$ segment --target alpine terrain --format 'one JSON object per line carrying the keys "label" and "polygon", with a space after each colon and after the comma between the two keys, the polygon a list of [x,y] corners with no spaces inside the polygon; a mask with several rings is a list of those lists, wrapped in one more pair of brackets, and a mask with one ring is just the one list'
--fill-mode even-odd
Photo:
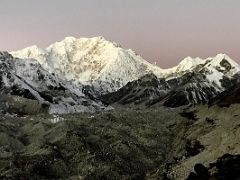
{"label": "alpine terrain", "polygon": [[132,50],[125,49],[116,43],[108,41],[104,37],[82,38],[67,37],[63,41],[55,43],[44,49],[36,46],[29,47],[15,52],[0,52],[0,179],[48,179],[73,180],[78,179],[135,180],[153,180],[157,179],[172,180],[236,180],[240,178],[240,147],[239,143],[240,133],[240,66],[226,54],[219,54],[214,57],[204,59],[187,57],[176,66],[168,69],[161,68],[148,62]]}
{"label": "alpine terrain", "polygon": [[50,45],[47,49],[42,49],[34,46],[15,52],[11,52],[14,56],[27,59],[32,58],[37,60],[45,70],[66,81],[70,81],[73,86],[80,86],[77,84],[82,84],[91,87],[91,94],[96,97],[100,98],[107,104],[112,104],[118,102],[121,104],[125,104],[134,102],[138,104],[143,102],[148,105],[159,103],[170,107],[174,107],[191,104],[205,103],[229,87],[232,83],[227,83],[238,76],[237,74],[240,70],[240,66],[228,56],[225,54],[218,54],[216,57],[204,59],[187,57],[183,60],[175,67],[167,69],[163,69],[149,63],[131,50],[122,49],[120,45],[108,41],[102,37],[88,38],[83,38],[77,39],[73,37],[67,37],[63,41]]}

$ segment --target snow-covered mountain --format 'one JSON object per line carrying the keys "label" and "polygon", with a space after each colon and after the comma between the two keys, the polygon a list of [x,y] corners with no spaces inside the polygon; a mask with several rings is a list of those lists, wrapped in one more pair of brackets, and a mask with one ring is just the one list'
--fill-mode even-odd
{"label": "snow-covered mountain", "polygon": [[[97,97],[103,97],[104,101],[108,103],[120,102],[124,104],[130,102],[138,103],[143,101],[148,104],[152,104],[161,100],[162,103],[172,107],[194,103],[195,104],[208,102],[209,100],[228,88],[234,75],[240,72],[240,66],[226,54],[219,54],[215,57],[205,59],[188,57],[181,61],[177,66],[167,69],[163,69],[155,65],[149,63],[133,51],[124,49],[119,45],[113,42],[108,41],[102,37],[86,38],[77,39],[73,37],[66,37],[63,41],[55,43],[44,49],[34,46],[10,53],[17,57],[27,59],[36,59],[46,71],[51,73],[57,78],[67,83],[73,93],[83,92],[93,99]],[[85,85],[85,89],[82,88],[82,84]]]}
{"label": "snow-covered mountain", "polygon": [[30,58],[37,59],[42,66],[51,73],[54,73],[64,79],[82,83],[86,85],[89,84],[96,86],[94,87],[105,91],[115,91],[128,83],[139,78],[145,74],[152,72],[161,77],[161,68],[160,68],[149,63],[141,57],[131,50],[124,49],[115,43],[109,42],[102,37],[84,38],[77,39],[73,37],[66,37],[63,41],[55,43],[44,49],[38,48],[36,45],[16,52],[12,52],[13,55],[20,58]]}
{"label": "snow-covered mountain", "polygon": [[152,73],[160,78],[164,77],[169,79],[174,77],[178,77],[188,72],[195,71],[204,73],[211,84],[212,83],[216,84],[222,89],[220,81],[224,76],[230,77],[231,76],[240,70],[240,66],[228,56],[224,54],[220,54],[215,57],[204,59],[187,57],[176,66],[168,69],[163,69],[157,66],[151,64],[144,60],[141,56],[137,55],[134,51],[121,48],[118,44],[108,41],[102,37],[84,38],[77,39],[73,37],[66,37],[63,41],[55,43],[44,49],[38,48],[36,45],[16,52],[12,52],[13,55],[20,58],[32,58],[38,60],[42,67],[51,73],[53,73],[62,79],[65,79],[76,84],[92,85],[97,89],[103,93],[115,91],[127,84],[127,83],[138,79],[146,74]]}
{"label": "snow-covered mountain", "polygon": [[0,52],[0,93],[3,95],[10,95],[17,96],[38,101],[40,104],[49,106],[49,113],[64,113],[87,112],[92,112],[97,110],[103,108],[103,105],[99,102],[93,100],[89,97],[83,93],[84,87],[78,83],[77,87],[73,84],[60,79],[53,74],[50,73],[44,69],[42,67],[36,60],[32,59],[23,59],[15,58],[7,52]]}

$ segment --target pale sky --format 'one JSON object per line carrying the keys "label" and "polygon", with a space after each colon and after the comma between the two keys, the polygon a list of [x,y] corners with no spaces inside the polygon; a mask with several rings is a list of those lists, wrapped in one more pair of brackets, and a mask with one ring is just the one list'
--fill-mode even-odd
{"label": "pale sky", "polygon": [[84,37],[103,36],[110,41],[114,41],[120,44],[125,48],[131,48],[151,63],[156,61],[160,67],[170,67],[179,63],[179,61],[188,56],[205,58],[209,56],[214,56],[219,53],[226,53],[235,60],[240,63],[240,0],[1,0],[0,11],[0,50],[5,50],[9,51],[18,50],[35,44],[43,48],[57,41],[61,41],[65,36]]}

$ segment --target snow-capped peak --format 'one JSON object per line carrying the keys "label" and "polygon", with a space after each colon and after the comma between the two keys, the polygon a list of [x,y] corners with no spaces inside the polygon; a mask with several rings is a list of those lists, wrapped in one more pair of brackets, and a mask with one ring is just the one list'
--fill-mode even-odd
{"label": "snow-capped peak", "polygon": [[128,82],[139,78],[145,74],[152,72],[159,76],[162,73],[160,68],[149,63],[141,57],[131,50],[127,50],[122,48],[116,43],[108,41],[99,35],[99,37],[87,38],[82,38],[78,39],[73,37],[66,37],[63,41],[57,42],[44,49],[40,49],[35,46],[21,50],[22,51],[12,52],[14,56],[22,58],[30,58],[37,59],[45,69],[60,76],[62,78],[69,80],[86,84],[93,84],[97,87],[106,91],[113,91],[118,89],[128,83]]}
{"label": "snow-capped peak", "polygon": [[197,58],[186,57],[188,58],[183,59],[176,68],[176,71],[184,71],[189,70],[204,62],[201,58],[197,57]]}
{"label": "snow-capped peak", "polygon": [[38,55],[45,53],[44,52],[44,50],[35,45],[34,45],[32,46],[31,46],[22,50],[21,49],[22,55],[22,56],[26,56],[29,57],[33,55],[31,54]]}
{"label": "snow-capped peak", "polygon": [[238,67],[240,67],[238,63],[237,63],[233,60],[226,54],[219,54],[215,57],[211,58],[207,58],[206,61],[211,61],[208,63],[212,65],[210,66],[216,66],[214,67],[219,66],[224,67],[224,62],[226,63],[230,63],[228,64],[231,65],[232,69],[236,69],[239,70],[240,68]]}

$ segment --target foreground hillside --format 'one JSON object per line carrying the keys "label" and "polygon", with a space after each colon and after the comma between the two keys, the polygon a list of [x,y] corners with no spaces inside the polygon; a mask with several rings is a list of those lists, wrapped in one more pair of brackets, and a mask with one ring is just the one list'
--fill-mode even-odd
{"label": "foreground hillside", "polygon": [[[65,115],[61,117],[44,115],[18,118],[5,117],[1,117],[0,122],[0,143],[1,147],[0,154],[0,179],[142,179],[146,178],[148,173],[154,171],[169,158],[168,154],[172,149],[174,140],[182,131],[185,120],[176,111],[160,109],[156,110],[151,109],[147,110],[141,110],[125,109],[125,111],[119,110],[92,115],[88,114]],[[54,124],[57,121],[61,121]]]}
{"label": "foreground hillside", "polygon": [[[231,173],[236,177],[240,177],[235,168],[240,166],[238,160],[232,168],[231,163],[236,158],[225,154],[229,154],[235,155],[240,154],[239,137],[240,125],[240,118],[239,105],[233,105],[228,108],[200,106],[192,107],[184,109],[148,108],[119,108],[112,111],[95,114],[82,114],[55,116],[57,115],[45,115],[18,117],[1,117],[0,122],[0,143],[1,147],[0,154],[0,175],[1,179],[174,179],[186,179],[196,164],[200,163],[210,175],[215,177],[215,179],[229,179],[229,173],[227,169],[232,169]],[[223,155],[225,162],[231,165],[221,165]]]}
{"label": "foreground hillside", "polygon": [[[197,164],[203,164],[207,169],[209,174],[209,178],[204,179],[219,179],[234,180],[240,178],[240,157],[239,159],[240,151],[240,146],[239,142],[240,136],[240,110],[239,112],[240,104],[235,104],[237,105],[232,105],[228,108],[223,108],[215,106],[209,108],[206,106],[201,106],[192,108],[187,112],[194,112],[195,116],[191,126],[189,126],[185,133],[184,138],[190,140],[196,140],[195,143],[190,146],[195,151],[191,151],[191,153],[181,157],[178,161],[173,162],[169,167],[170,170],[168,176],[171,179],[178,180],[186,179],[189,175],[190,171],[193,171],[193,167]],[[203,179],[204,171],[197,176],[199,177],[193,176],[189,177],[189,180],[193,180],[201,178]]]}

